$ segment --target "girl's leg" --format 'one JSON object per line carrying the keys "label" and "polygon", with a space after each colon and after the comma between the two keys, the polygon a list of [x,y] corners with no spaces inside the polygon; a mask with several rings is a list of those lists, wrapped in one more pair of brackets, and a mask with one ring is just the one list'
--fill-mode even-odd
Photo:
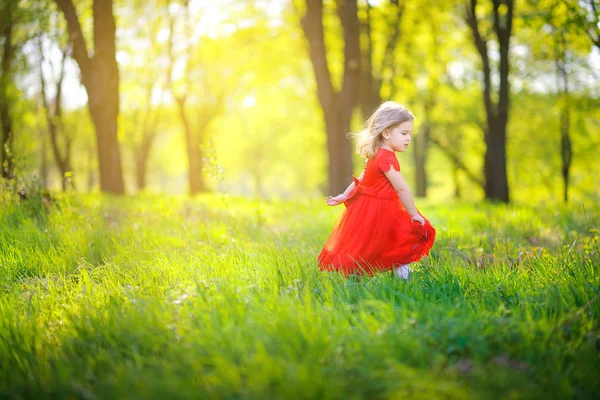
{"label": "girl's leg", "polygon": [[408,279],[412,270],[410,267],[410,264],[402,264],[395,268],[395,276],[404,279]]}

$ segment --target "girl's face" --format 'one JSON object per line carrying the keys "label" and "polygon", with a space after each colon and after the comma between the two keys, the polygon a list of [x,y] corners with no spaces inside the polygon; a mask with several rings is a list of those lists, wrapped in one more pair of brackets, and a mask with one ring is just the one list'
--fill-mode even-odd
{"label": "girl's face", "polygon": [[382,135],[384,139],[384,144],[387,144],[393,150],[397,152],[402,152],[406,151],[410,143],[411,139],[412,132],[414,127],[413,121],[405,121],[392,129],[388,128],[383,131]]}

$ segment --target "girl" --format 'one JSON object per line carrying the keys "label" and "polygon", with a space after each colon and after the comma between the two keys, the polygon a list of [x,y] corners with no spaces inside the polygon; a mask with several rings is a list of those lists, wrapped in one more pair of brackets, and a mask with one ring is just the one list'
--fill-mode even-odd
{"label": "girl", "polygon": [[339,271],[345,275],[365,273],[372,276],[374,272],[392,270],[398,278],[408,279],[411,270],[410,263],[420,260],[423,256],[428,255],[435,239],[435,230],[428,221],[418,212],[409,189],[400,172],[400,167],[394,152],[404,152],[408,147],[413,129],[414,115],[407,109],[396,102],[384,102],[368,120],[365,129],[356,135],[357,152],[368,160],[365,169],[358,179],[353,177],[353,181],[344,193],[334,197],[328,196],[325,202],[331,206],[345,203],[346,209],[334,226],[333,231],[318,257],[320,270]]}

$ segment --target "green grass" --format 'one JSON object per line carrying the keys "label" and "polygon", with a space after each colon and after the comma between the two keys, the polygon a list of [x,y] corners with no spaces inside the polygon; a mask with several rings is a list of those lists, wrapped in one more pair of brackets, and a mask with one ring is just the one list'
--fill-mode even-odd
{"label": "green grass", "polygon": [[440,205],[418,202],[439,233],[431,257],[417,264],[411,281],[392,280],[388,273],[358,280],[318,271],[315,260],[341,208],[329,208],[320,202],[260,202],[209,195],[196,198],[147,196],[120,198],[77,195],[62,198],[48,210],[36,199],[18,204],[6,201],[0,209],[0,398],[233,398],[276,399],[309,398],[369,399],[388,398],[516,398],[598,398],[600,394],[600,240],[599,236],[600,208],[576,205],[570,208],[456,204]]}

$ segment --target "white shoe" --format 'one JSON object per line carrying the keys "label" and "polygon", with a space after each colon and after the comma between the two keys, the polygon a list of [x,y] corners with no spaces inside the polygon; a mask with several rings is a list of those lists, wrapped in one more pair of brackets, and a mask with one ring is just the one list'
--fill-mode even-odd
{"label": "white shoe", "polygon": [[410,264],[405,264],[397,267],[395,270],[396,277],[398,277],[402,279],[409,279],[410,275],[410,273],[412,270],[409,265]]}

